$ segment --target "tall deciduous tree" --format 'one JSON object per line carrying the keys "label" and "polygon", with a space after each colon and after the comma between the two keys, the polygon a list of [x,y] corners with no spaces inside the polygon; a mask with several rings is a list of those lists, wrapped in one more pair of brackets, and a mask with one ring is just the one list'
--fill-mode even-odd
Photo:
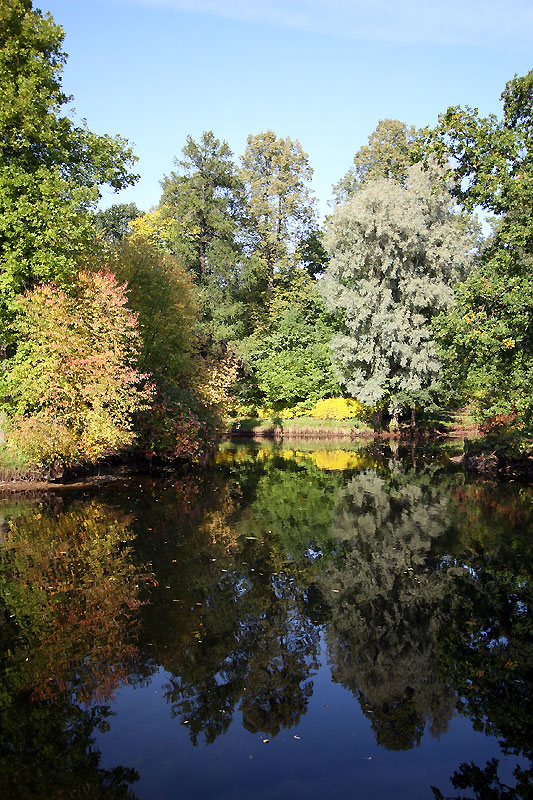
{"label": "tall deciduous tree", "polygon": [[471,265],[474,239],[463,216],[454,213],[451,195],[443,189],[435,195],[432,184],[435,180],[418,166],[409,167],[406,186],[383,179],[366,183],[346,205],[337,207],[329,222],[325,240],[332,257],[321,284],[323,295],[330,309],[343,313],[343,331],[332,339],[332,352],[341,380],[353,396],[370,405],[387,404],[395,417],[402,406],[423,402],[439,373],[440,366],[430,331],[430,321],[436,313],[448,307],[453,299],[452,287]]}
{"label": "tall deciduous tree", "polygon": [[416,131],[415,127],[395,119],[385,119],[379,121],[375,130],[368,138],[368,144],[361,147],[356,153],[353,160],[354,164],[347,173],[333,188],[336,203],[342,203],[354,194],[362,185],[366,181],[384,178],[405,182],[408,168],[412,162],[411,156],[416,138]]}
{"label": "tall deciduous tree", "polygon": [[248,137],[246,150],[242,158],[242,175],[246,185],[249,208],[256,235],[256,249],[264,263],[267,279],[267,291],[272,291],[275,269],[294,263],[297,245],[305,234],[311,231],[313,219],[312,199],[308,185],[313,173],[306,154],[298,141],[292,141],[288,136],[284,139],[276,136],[272,129],[262,133]]}
{"label": "tall deciduous tree", "polygon": [[500,121],[494,114],[483,119],[471,108],[449,107],[433,131],[426,131],[420,148],[445,160],[451,156],[447,177],[452,183],[453,194],[468,210],[478,205],[498,215],[494,235],[486,247],[479,267],[457,291],[457,301],[448,314],[438,320],[436,332],[453,381],[463,387],[469,397],[478,402],[483,416],[520,413],[525,420],[531,421],[531,397],[533,393],[533,218],[532,211],[533,181],[533,69],[527,75],[510,80],[501,96],[503,103],[503,117]]}
{"label": "tall deciduous tree", "polygon": [[70,99],[61,88],[61,74],[66,58],[62,48],[64,32],[50,17],[33,8],[31,0],[3,0],[0,6],[0,217],[0,312],[4,317],[13,297],[43,280],[71,284],[75,277],[81,253],[85,250],[92,235],[92,222],[87,212],[99,198],[99,186],[107,184],[117,190],[133,182],[137,178],[128,171],[134,157],[122,138],[92,134],[85,126],[76,126],[65,110]]}

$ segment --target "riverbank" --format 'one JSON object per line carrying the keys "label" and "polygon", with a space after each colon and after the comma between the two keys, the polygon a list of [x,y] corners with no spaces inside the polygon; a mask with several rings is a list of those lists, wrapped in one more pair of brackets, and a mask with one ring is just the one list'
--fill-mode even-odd
{"label": "riverbank", "polygon": [[291,419],[273,418],[267,420],[251,417],[230,419],[222,434],[225,437],[236,437],[281,440],[285,438],[313,438],[317,439],[342,438],[350,439],[368,433],[372,433],[371,429],[364,423],[353,419],[338,420],[330,419],[317,419],[310,417],[300,417]]}
{"label": "riverbank", "polygon": [[[413,432],[407,424],[394,431],[374,431],[369,425],[354,419],[342,420],[299,418],[291,420],[248,418],[233,419],[219,434],[220,440],[269,440],[273,442],[294,441],[323,442],[326,447],[335,440],[346,443],[341,447],[350,447],[350,442],[357,440],[403,442],[419,443],[445,441],[455,442],[465,450],[462,454],[453,456],[451,460],[473,473],[485,478],[533,481],[533,456],[516,458],[497,452],[472,452],[472,444],[479,436],[479,430],[458,415],[446,423],[424,422]],[[0,470],[0,492],[11,493],[42,491],[57,489],[80,489],[98,486],[142,473],[188,470],[202,468],[210,457],[208,452],[200,463],[173,462],[118,455],[96,464],[88,464],[62,469],[57,465],[43,470],[12,468],[4,464]]]}

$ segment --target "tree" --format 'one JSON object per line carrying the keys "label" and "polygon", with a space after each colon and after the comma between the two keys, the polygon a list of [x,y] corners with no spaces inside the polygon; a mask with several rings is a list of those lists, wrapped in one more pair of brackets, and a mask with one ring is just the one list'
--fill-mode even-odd
{"label": "tree", "polygon": [[422,153],[435,155],[443,161],[450,157],[446,178],[451,181],[453,195],[469,210],[478,205],[498,215],[493,236],[484,251],[480,265],[457,290],[457,299],[448,314],[437,319],[435,331],[452,383],[461,387],[469,398],[476,400],[483,417],[519,414],[528,425],[531,421],[530,398],[533,392],[533,219],[531,212],[531,200],[533,189],[533,169],[531,156],[533,141],[533,69],[527,75],[510,80],[501,96],[503,103],[503,117],[500,121],[493,115],[481,119],[476,109],[449,108],[433,131],[426,130],[420,146]]}
{"label": "tree", "polygon": [[218,139],[210,132],[204,132],[197,142],[189,135],[182,151],[183,159],[174,159],[177,169],[162,180],[163,190],[159,208],[151,218],[154,227],[153,234],[158,236],[168,252],[174,254],[191,273],[200,289],[201,315],[201,333],[208,347],[249,334],[249,302],[255,303],[259,285],[254,265],[247,256],[248,223],[243,192],[243,184],[232,159],[233,155],[227,143]]}
{"label": "tree", "polygon": [[284,139],[276,136],[272,129],[248,138],[246,150],[242,158],[242,177],[246,184],[247,199],[256,235],[256,249],[265,266],[267,292],[272,291],[275,269],[295,263],[294,253],[301,238],[312,229],[313,217],[312,200],[307,183],[314,173],[308,163],[308,157],[297,140],[293,142],[288,136]]}
{"label": "tree", "polygon": [[332,396],[340,391],[331,362],[328,345],[330,338],[338,329],[334,319],[326,310],[315,283],[303,269],[294,268],[283,276],[279,275],[269,298],[268,313],[249,339],[240,343],[239,352],[252,369],[252,382],[256,381],[262,397],[260,401],[275,409],[290,408],[301,402],[312,404],[319,399]]}
{"label": "tree", "polygon": [[417,133],[416,128],[394,119],[385,119],[379,121],[375,131],[369,136],[367,145],[363,145],[354,156],[354,164],[347,173],[333,188],[336,204],[342,203],[347,200],[367,181],[385,178],[398,181],[403,184],[407,177],[407,171],[412,162],[412,155]]}
{"label": "tree", "polygon": [[51,17],[33,9],[31,0],[3,0],[0,9],[0,217],[0,319],[5,330],[7,310],[11,308],[13,297],[41,282],[53,280],[65,286],[71,286],[77,273],[81,257],[93,238],[93,225],[88,211],[95,205],[99,195],[99,186],[106,184],[117,190],[137,180],[128,170],[134,159],[125,141],[119,137],[102,136],[92,133],[84,126],[77,126],[63,110],[70,100],[61,89],[61,73],[67,56],[62,49],[64,33]]}
{"label": "tree", "polygon": [[106,241],[120,241],[131,232],[130,222],[144,215],[137,207],[135,203],[112,204],[108,209],[97,211],[94,218],[96,229]]}
{"label": "tree", "polygon": [[430,322],[435,314],[449,306],[453,299],[453,285],[471,265],[475,240],[464,217],[454,212],[451,195],[443,189],[436,195],[431,188],[435,180],[418,166],[409,168],[405,187],[398,183],[382,179],[366,183],[346,205],[337,207],[329,222],[326,239],[332,258],[320,285],[326,304],[331,310],[343,313],[342,332],[333,338],[331,344],[334,362],[341,380],[352,396],[371,406],[388,404],[396,422],[400,408],[406,405],[414,409],[416,403],[426,402],[439,374],[440,365],[430,331]]}
{"label": "tree", "polygon": [[226,270],[238,259],[239,247],[237,241],[239,224],[243,215],[241,195],[242,185],[237,175],[236,167],[232,160],[233,154],[226,142],[222,142],[210,131],[203,133],[198,143],[189,135],[182,150],[183,158],[173,161],[180,171],[172,173],[161,181],[163,190],[160,205],[166,209],[166,213],[178,222],[179,230],[169,244],[187,268],[195,274],[200,284],[207,284],[227,277]]}
{"label": "tree", "polygon": [[0,384],[1,407],[12,421],[8,444],[11,449],[22,451],[32,464],[91,462],[125,447],[133,442],[132,419],[134,413],[145,406],[152,393],[145,376],[135,368],[140,346],[136,315],[126,307],[127,297],[125,285],[120,285],[112,274],[103,272],[80,272],[75,298],[53,284],[41,285],[17,300],[15,330],[19,343],[15,355],[6,361]]}
{"label": "tree", "polygon": [[150,373],[158,384],[165,383],[180,385],[184,382],[190,383],[194,371],[193,356],[195,345],[194,331],[198,316],[198,306],[197,291],[190,276],[174,256],[158,252],[156,246],[134,231],[130,236],[109,249],[106,260],[107,269],[116,275],[119,281],[126,282],[128,287],[127,298],[128,305],[137,316],[141,340],[138,362],[141,371]]}

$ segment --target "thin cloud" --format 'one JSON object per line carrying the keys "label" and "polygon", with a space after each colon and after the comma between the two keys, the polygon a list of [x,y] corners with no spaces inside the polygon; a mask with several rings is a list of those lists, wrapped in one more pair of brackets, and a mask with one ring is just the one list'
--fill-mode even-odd
{"label": "thin cloud", "polygon": [[123,2],[156,6],[259,24],[267,24],[310,32],[331,34],[363,41],[377,41],[399,44],[459,45],[501,47],[509,49],[530,49],[533,38],[533,6],[530,0],[449,0],[444,4],[427,0],[123,0]]}

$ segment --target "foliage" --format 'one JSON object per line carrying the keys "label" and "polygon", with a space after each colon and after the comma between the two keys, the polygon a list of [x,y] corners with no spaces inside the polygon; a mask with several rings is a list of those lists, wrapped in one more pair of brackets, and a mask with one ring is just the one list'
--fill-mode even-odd
{"label": "foliage", "polygon": [[307,183],[314,173],[308,163],[308,157],[298,141],[292,141],[288,136],[284,139],[276,136],[272,129],[256,135],[248,137],[246,150],[242,158],[242,177],[245,182],[247,199],[256,239],[255,247],[262,260],[265,270],[267,292],[273,290],[274,270],[294,264],[294,254],[299,241],[313,229],[313,214],[312,201]]}
{"label": "foliage", "polygon": [[178,460],[199,461],[212,444],[212,436],[213,420],[206,419],[206,413],[199,405],[198,399],[185,391],[165,387],[159,389],[149,410],[139,416],[136,422],[136,430],[137,436],[136,447],[143,456],[149,459],[157,458],[169,461]]}
{"label": "foliage", "polygon": [[85,126],[78,127],[61,110],[70,100],[61,89],[61,74],[66,58],[62,49],[63,31],[50,17],[33,8],[30,0],[5,0],[0,7],[0,212],[2,220],[0,228],[0,313],[4,327],[14,296],[42,281],[55,281],[63,285],[73,286],[81,255],[88,249],[94,234],[89,211],[99,198],[99,186],[106,184],[117,190],[137,179],[128,171],[134,157],[122,138],[92,134]]}
{"label": "foliage", "polygon": [[278,275],[268,301],[267,312],[263,321],[249,338],[238,345],[238,351],[253,372],[247,379],[248,386],[256,382],[258,393],[253,399],[257,402],[278,409],[294,407],[298,403],[311,404],[320,398],[330,396],[338,391],[338,384],[331,365],[328,347],[328,342],[337,328],[333,318],[326,310],[316,288],[316,284],[302,268],[294,268]]}
{"label": "foliage", "polygon": [[131,235],[109,251],[107,264],[120,279],[128,282],[128,304],[137,315],[141,341],[138,364],[142,370],[151,374],[155,390],[154,400],[150,407],[136,416],[135,427],[138,434],[137,446],[145,457],[153,458],[197,460],[211,443],[213,429],[229,404],[229,391],[235,379],[238,366],[234,357],[227,351],[207,355],[200,352],[197,339],[198,319],[198,292],[191,275],[183,269],[175,256],[163,252],[135,228]]}
{"label": "foliage", "polygon": [[134,203],[112,204],[108,209],[97,211],[94,216],[94,221],[96,229],[104,239],[112,242],[121,240],[131,232],[131,223],[135,220],[143,215]]}
{"label": "foliage", "polygon": [[347,201],[365,182],[383,178],[405,183],[412,158],[417,132],[414,126],[409,126],[405,123],[392,119],[379,120],[376,130],[369,136],[367,145],[363,145],[354,156],[354,164],[347,173],[333,188],[336,203],[339,204]]}
{"label": "foliage", "polygon": [[198,304],[197,293],[191,278],[180,264],[176,257],[159,252],[157,246],[135,229],[131,235],[108,250],[106,258],[106,266],[121,281],[128,282],[127,303],[137,316],[140,336],[139,366],[142,371],[151,373],[158,384],[165,382],[180,386],[183,382],[189,382],[194,371],[193,354],[195,347],[194,331],[198,317]]}
{"label": "foliage", "polygon": [[152,215],[162,243],[194,277],[200,289],[201,319],[201,332],[207,343],[231,340],[249,330],[247,303],[261,290],[258,284],[255,267],[245,250],[249,238],[247,214],[244,199],[242,180],[232,159],[233,155],[227,143],[218,139],[210,131],[203,133],[198,142],[189,136],[182,151],[183,157],[174,161],[178,169],[163,179],[160,206]]}
{"label": "foliage", "polygon": [[[59,459],[66,463],[93,461],[130,445],[133,440],[132,415],[146,405],[153,391],[146,384],[146,376],[137,370],[136,363],[140,346],[136,315],[126,307],[127,295],[125,288],[108,272],[80,272],[75,297],[53,284],[39,286],[18,300],[16,328],[19,344],[16,354],[6,362],[0,385],[3,408],[13,420],[7,447],[26,449],[29,459],[39,457],[41,464]],[[32,429],[36,426],[37,444],[32,444]],[[50,438],[48,451],[45,445],[47,430]]]}
{"label": "foliage", "polygon": [[393,413],[404,405],[428,402],[439,374],[440,365],[430,331],[430,321],[438,311],[447,308],[453,300],[453,284],[471,266],[475,239],[465,218],[454,212],[451,196],[443,189],[434,193],[432,177],[418,166],[409,167],[406,185],[383,179],[366,183],[346,205],[337,207],[329,222],[325,241],[331,253],[331,261],[320,283],[321,292],[330,311],[343,312],[342,332],[333,337],[331,344],[334,362],[340,378],[352,396],[369,405],[387,402]]}
{"label": "foliage", "polygon": [[363,418],[368,414],[368,409],[360,402],[351,398],[339,397],[318,400],[308,412],[309,416],[320,419],[334,419],[339,420],[357,418]]}
{"label": "foliage", "polygon": [[475,398],[485,418],[517,410],[529,425],[531,421],[530,399],[533,387],[533,328],[531,324],[533,307],[533,218],[531,212],[531,197],[533,189],[532,147],[533,69],[527,75],[510,80],[501,96],[503,103],[503,117],[500,121],[493,115],[483,119],[473,109],[449,108],[434,131],[425,131],[420,149],[444,159],[451,156],[452,161],[446,176],[451,182],[454,195],[468,209],[478,205],[499,215],[492,238],[485,249],[480,266],[457,291],[457,300],[448,315],[437,319],[436,335],[449,368],[450,381],[461,387],[467,395]]}

